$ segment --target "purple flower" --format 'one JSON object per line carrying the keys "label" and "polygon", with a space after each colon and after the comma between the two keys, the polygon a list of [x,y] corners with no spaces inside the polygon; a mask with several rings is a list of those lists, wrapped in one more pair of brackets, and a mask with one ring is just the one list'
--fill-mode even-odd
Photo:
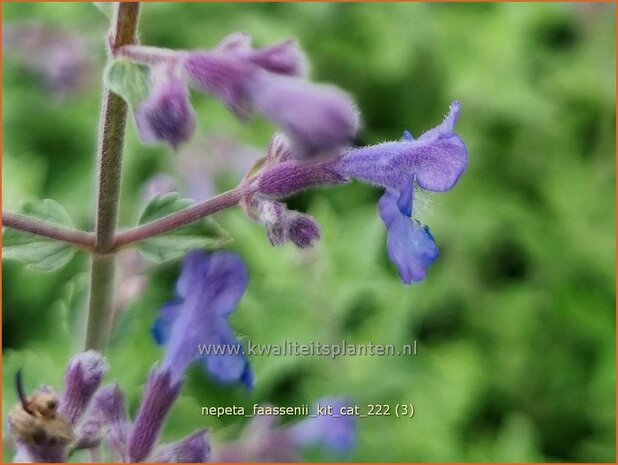
{"label": "purple flower", "polygon": [[296,214],[291,216],[287,221],[288,235],[290,239],[297,247],[302,248],[310,247],[319,239],[321,234],[319,225],[317,223],[311,216],[302,214]]}
{"label": "purple flower", "polygon": [[304,57],[297,48],[296,42],[290,41],[261,50],[252,50],[248,37],[237,34],[228,37],[215,51],[199,51],[186,54],[182,62],[187,77],[200,91],[214,95],[223,101],[240,119],[248,119],[253,109],[276,123],[285,131],[294,147],[294,157],[303,158],[323,153],[336,154],[336,150],[347,145],[355,137],[359,124],[359,118],[354,103],[348,95],[335,87],[310,83],[301,77],[306,67]]}
{"label": "purple flower", "polygon": [[[208,255],[201,252],[192,252],[187,257],[176,287],[179,301],[164,306],[161,311],[161,315],[152,328],[153,334],[158,343],[167,345],[166,355],[163,367],[169,369],[174,382],[180,380],[187,367],[195,360],[203,356],[205,369],[217,379],[224,383],[239,382],[248,388],[252,387],[253,375],[248,362],[244,356],[242,345],[235,337],[229,325],[228,318],[235,308],[248,285],[248,275],[245,265],[237,255],[227,252],[219,252]],[[200,346],[204,347],[211,353],[200,354]]]}
{"label": "purple flower", "polygon": [[117,384],[113,384],[100,389],[93,398],[83,420],[77,429],[77,438],[74,448],[79,449],[87,449],[99,446],[103,440],[107,439],[112,449],[124,460],[128,459],[126,447],[128,436],[129,422],[124,394]]}
{"label": "purple flower", "polygon": [[140,462],[147,458],[155,446],[160,432],[166,417],[179,394],[182,382],[173,380],[170,368],[155,367],[151,372],[134,426],[130,435],[128,445],[128,454],[131,462]]}
{"label": "purple flower", "polygon": [[253,107],[280,127],[289,137],[294,158],[304,159],[321,155],[336,156],[339,149],[351,143],[359,129],[359,115],[350,96],[333,86],[314,84],[298,78],[260,72],[250,83],[248,90]]}
{"label": "purple flower", "polygon": [[179,75],[177,69],[173,66],[163,64],[153,68],[152,73],[154,83],[150,96],[135,111],[135,117],[141,138],[144,143],[151,143],[166,142],[175,149],[182,143],[189,140],[195,129],[195,116],[189,101],[189,93],[186,85]]}
{"label": "purple flower", "polygon": [[333,415],[319,415],[302,421],[292,427],[291,430],[297,443],[303,447],[309,447],[320,446],[325,447],[334,452],[341,453],[347,453],[351,451],[355,445],[356,431],[356,421],[354,416],[342,414],[342,410],[351,405],[347,399],[337,398],[325,398],[318,401],[318,404],[327,405],[332,407]]}
{"label": "purple flower", "polygon": [[210,444],[210,439],[207,431],[203,430],[194,433],[187,437],[177,442],[169,444],[165,444],[156,449],[152,457],[152,462],[157,463],[203,463],[208,461],[211,449]]}
{"label": "purple flower", "polygon": [[406,284],[423,280],[426,275],[426,268],[438,258],[438,251],[428,227],[423,225],[417,220],[411,218],[412,209],[413,181],[400,192],[386,190],[379,202],[380,215],[387,228],[387,248],[390,259],[397,266],[401,280]]}
{"label": "purple flower", "polygon": [[403,140],[349,150],[337,163],[335,171],[344,177],[357,179],[392,189],[400,189],[413,175],[420,187],[430,191],[441,192],[451,189],[457,182],[467,165],[467,153],[465,145],[459,136],[453,132],[460,110],[460,104],[456,101],[451,105],[449,114],[439,126],[426,132],[415,141],[407,131]]}
{"label": "purple flower", "polygon": [[104,376],[108,369],[108,365],[105,359],[100,353],[93,351],[88,351],[75,356],[70,362],[65,377],[65,391],[59,407],[59,412],[64,415],[75,425],[84,413],[93,395],[99,387]]}
{"label": "purple flower", "polygon": [[95,54],[85,35],[80,35],[55,27],[51,27],[40,24],[26,24],[12,25],[6,24],[3,29],[2,38],[2,44],[6,57],[15,58],[18,64],[42,79],[46,91],[60,98],[69,98],[85,90],[91,86],[94,75],[93,58]]}
{"label": "purple flower", "polygon": [[347,178],[355,178],[385,187],[386,191],[379,202],[380,215],[387,228],[387,248],[390,259],[398,268],[400,277],[405,284],[423,280],[426,275],[426,269],[437,259],[438,251],[428,227],[412,217],[415,182],[421,188],[431,191],[441,192],[451,189],[456,183],[467,165],[467,153],[465,145],[459,136],[453,132],[459,114],[460,106],[459,102],[455,102],[451,105],[449,114],[439,126],[426,132],[415,141],[407,130],[404,134],[404,140],[350,150],[336,163],[334,169],[338,174]]}

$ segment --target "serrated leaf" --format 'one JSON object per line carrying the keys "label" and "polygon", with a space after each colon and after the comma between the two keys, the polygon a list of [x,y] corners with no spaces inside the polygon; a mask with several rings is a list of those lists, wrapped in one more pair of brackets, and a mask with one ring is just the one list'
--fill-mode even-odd
{"label": "serrated leaf", "polygon": [[135,64],[126,59],[121,58],[115,60],[107,66],[104,75],[104,80],[106,87],[122,97],[126,101],[134,107],[136,107],[148,97],[151,87],[149,70],[146,66]]}
{"label": "serrated leaf", "polygon": [[[144,256],[156,262],[162,262],[182,257],[189,251],[197,249],[217,249],[231,242],[231,237],[213,218],[206,218],[198,221],[165,234],[148,239],[140,243],[139,250]],[[151,200],[140,216],[139,225],[148,223],[188,207],[194,203],[191,199],[184,198],[178,193],[168,193]]]}
{"label": "serrated leaf", "polygon": [[[75,254],[75,249],[69,244],[62,242],[46,239],[39,236],[8,228],[3,228],[2,237],[2,258],[16,260],[26,263],[28,268],[40,271],[53,271],[67,264]],[[61,205],[50,199],[46,199],[40,202],[23,202],[20,212],[31,217],[61,226],[73,228],[74,224],[68,214]]]}

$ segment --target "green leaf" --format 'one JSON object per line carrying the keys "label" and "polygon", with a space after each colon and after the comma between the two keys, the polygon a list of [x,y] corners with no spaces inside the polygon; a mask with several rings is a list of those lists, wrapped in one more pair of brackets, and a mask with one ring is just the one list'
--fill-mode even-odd
{"label": "green leaf", "polygon": [[104,80],[106,87],[122,97],[126,101],[134,107],[136,107],[147,98],[150,92],[151,87],[149,70],[146,66],[135,64],[126,59],[121,58],[115,60],[107,66],[104,75]]}
{"label": "green leaf", "polygon": [[[197,249],[214,249],[221,248],[232,240],[231,236],[212,218],[205,218],[162,235],[145,240],[139,244],[139,250],[146,257],[159,263],[181,257],[189,251]],[[194,203],[191,199],[183,198],[177,193],[168,193],[151,200],[140,216],[139,225],[144,224],[169,215],[190,206]]]}
{"label": "green leaf", "polygon": [[[67,264],[74,255],[75,250],[70,244],[43,238],[39,236],[8,228],[3,228],[2,237],[2,258],[16,260],[26,263],[28,268],[40,271],[53,271]],[[31,217],[61,226],[73,228],[74,224],[68,214],[61,205],[50,199],[46,199],[41,202],[24,202],[20,212]]]}

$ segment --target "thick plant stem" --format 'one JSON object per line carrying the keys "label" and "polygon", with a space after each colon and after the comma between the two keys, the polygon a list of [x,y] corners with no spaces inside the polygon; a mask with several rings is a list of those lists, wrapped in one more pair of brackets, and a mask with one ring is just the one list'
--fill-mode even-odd
{"label": "thick plant stem", "polygon": [[[103,98],[103,103],[97,161],[97,208],[95,238],[95,249],[100,255],[92,255],[90,295],[85,347],[89,349],[103,351],[107,345],[110,336],[113,314],[115,256],[109,253],[114,245],[118,212],[122,166],[122,156],[127,115],[127,105],[120,97],[107,89]],[[125,45],[135,43],[139,11],[139,3],[119,3],[109,39],[112,49]]]}
{"label": "thick plant stem", "polygon": [[92,255],[92,264],[91,269],[92,277],[91,282],[88,320],[86,336],[86,349],[92,349],[103,351],[107,345],[111,333],[113,317],[112,306],[113,308],[115,255],[113,254],[105,255]]}

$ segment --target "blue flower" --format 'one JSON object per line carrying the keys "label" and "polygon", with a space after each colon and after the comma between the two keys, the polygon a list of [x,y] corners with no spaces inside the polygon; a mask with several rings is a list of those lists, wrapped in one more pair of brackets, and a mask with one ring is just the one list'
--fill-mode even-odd
{"label": "blue flower", "polygon": [[353,415],[341,415],[341,409],[351,405],[350,401],[345,398],[321,398],[316,404],[327,405],[332,407],[333,415],[319,415],[303,420],[290,428],[296,441],[302,447],[323,446],[336,453],[341,454],[349,453],[354,447],[356,440],[356,417]]}
{"label": "blue flower", "polygon": [[379,207],[380,215],[387,229],[387,248],[390,259],[397,266],[401,280],[407,284],[423,280],[426,275],[426,268],[438,258],[438,251],[428,227],[423,225],[418,221],[411,218],[414,185],[413,180],[401,191],[387,190],[379,201]]}
{"label": "blue flower", "polygon": [[415,186],[434,192],[443,192],[449,190],[456,184],[467,165],[467,150],[462,140],[453,130],[459,114],[460,104],[456,101],[451,105],[449,113],[441,124],[423,134],[416,141],[406,130],[403,140],[349,150],[335,165],[334,172],[346,178],[354,178],[385,187],[386,191],[379,201],[380,215],[387,228],[387,248],[390,259],[398,268],[400,277],[404,283],[418,282],[425,278],[427,268],[438,258],[438,251],[428,227],[413,218],[413,198]]}
{"label": "blue flower", "polygon": [[[176,287],[179,300],[166,305],[161,310],[161,315],[153,325],[152,332],[157,343],[166,345],[166,353],[163,368],[169,368],[173,380],[179,380],[188,366],[197,359],[204,356],[204,367],[210,374],[223,383],[242,383],[247,389],[253,386],[253,375],[249,364],[244,355],[242,344],[236,339],[229,325],[228,318],[235,308],[245,291],[248,283],[248,274],[244,263],[237,255],[227,252],[219,252],[208,255],[201,252],[192,252],[186,258],[182,272]],[[201,355],[199,346],[205,346],[211,352]]]}

